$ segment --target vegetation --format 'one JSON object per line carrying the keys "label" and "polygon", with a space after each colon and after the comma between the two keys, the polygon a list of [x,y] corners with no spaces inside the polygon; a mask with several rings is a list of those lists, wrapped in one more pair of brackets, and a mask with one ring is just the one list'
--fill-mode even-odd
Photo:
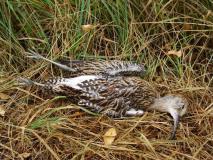
{"label": "vegetation", "polygon": [[[130,1],[118,0],[114,1],[98,0],[6,0],[1,0],[0,5],[0,155],[1,159],[129,159],[213,159],[213,78],[213,0],[208,0],[159,0],[136,0]],[[55,97],[43,94],[36,88],[25,88],[18,86],[16,81],[18,77],[27,77],[38,81],[49,77],[67,74],[52,66],[48,62],[32,60],[27,57],[25,51],[32,50],[50,59],[118,59],[135,61],[146,64],[147,74],[144,78],[150,81],[162,94],[169,93],[180,93],[187,97],[190,104],[187,115],[182,118],[177,134],[177,140],[168,140],[171,129],[172,119],[166,114],[156,112],[148,113],[141,117],[118,120],[114,120],[105,116],[97,115],[82,111],[79,107],[69,103],[65,97]],[[117,135],[112,145],[104,145],[103,136],[108,128],[116,128]],[[181,53],[180,57],[176,56],[176,52]],[[173,55],[167,55],[173,51]]]}

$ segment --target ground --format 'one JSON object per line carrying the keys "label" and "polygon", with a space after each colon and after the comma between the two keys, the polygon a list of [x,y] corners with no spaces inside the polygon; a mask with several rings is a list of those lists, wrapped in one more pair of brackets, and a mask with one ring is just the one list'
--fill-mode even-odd
{"label": "ground", "polygon": [[[213,82],[213,40],[212,36],[213,20],[212,4],[211,0],[201,1],[197,0],[181,1],[172,0],[150,1],[123,1],[119,0],[113,1],[96,0],[92,1],[50,0],[41,1],[35,0],[16,0],[12,1],[4,0],[0,4],[0,159],[197,159],[213,159]],[[42,60],[29,59],[24,52],[32,50],[50,59],[56,60],[61,59],[82,59],[87,60],[112,59],[136,61],[138,63],[145,64],[147,72],[143,78],[147,80],[163,95],[169,93],[183,94],[189,102],[189,108],[187,114],[182,118],[177,133],[177,140],[168,140],[172,124],[172,119],[169,115],[156,112],[147,112],[141,117],[121,119],[112,119],[106,116],[93,114],[69,102],[67,98],[46,93],[35,87],[22,87],[17,84],[17,77],[25,77],[39,81],[55,76],[67,76],[68,74]],[[111,128],[115,128],[117,133],[111,145],[104,145],[103,135]]]}

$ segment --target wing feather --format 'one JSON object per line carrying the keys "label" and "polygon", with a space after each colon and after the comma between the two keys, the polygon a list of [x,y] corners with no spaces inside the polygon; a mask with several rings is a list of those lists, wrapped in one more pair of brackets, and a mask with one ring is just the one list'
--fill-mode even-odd
{"label": "wing feather", "polygon": [[63,85],[53,82],[58,85],[55,89],[64,95],[72,98],[70,99],[77,99],[78,104],[84,106],[93,111],[100,113],[107,114],[114,117],[118,116],[122,117],[126,112],[132,108],[136,110],[146,110],[154,101],[156,97],[156,93],[152,87],[150,86],[148,82],[144,81],[139,78],[135,77],[136,78],[128,77],[118,77],[114,78],[108,78],[110,79],[102,78],[95,78],[89,79],[79,82],[75,88],[70,87],[73,85],[65,85],[68,83],[58,83]]}
{"label": "wing feather", "polygon": [[72,61],[66,60],[59,61],[59,62],[68,66],[78,71],[79,73],[84,74],[99,74],[107,76],[140,76],[144,75],[145,71],[145,69],[144,65],[141,65],[133,62],[127,61],[121,61],[117,60],[105,61],[104,60],[100,61],[86,61],[76,60]]}

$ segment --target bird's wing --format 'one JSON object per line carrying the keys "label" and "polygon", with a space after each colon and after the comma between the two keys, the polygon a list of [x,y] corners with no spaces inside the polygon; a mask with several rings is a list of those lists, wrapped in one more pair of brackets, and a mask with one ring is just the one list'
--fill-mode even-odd
{"label": "bird's wing", "polygon": [[86,107],[91,110],[99,113],[103,113],[113,117],[121,117],[125,115],[126,111],[132,108],[134,93],[137,89],[137,85],[133,85],[133,82],[129,80],[127,81],[122,78],[113,78],[108,80],[104,79],[94,80],[85,81],[78,85],[81,87],[82,92],[80,96],[80,100],[78,104]]}
{"label": "bird's wing", "polygon": [[69,71],[74,73],[78,72],[82,74],[101,74],[107,76],[142,76],[145,72],[145,70],[144,65],[135,63],[130,61],[121,61],[117,60],[105,61],[92,61],[72,60],[60,60],[56,62],[47,58],[46,58],[39,54],[31,50],[29,51],[31,52],[26,52],[29,58],[40,59],[47,61],[55,65],[64,70]]}
{"label": "bird's wing", "polygon": [[144,75],[145,71],[145,69],[144,65],[135,63],[130,61],[121,61],[117,60],[105,61],[104,60],[100,61],[90,61],[74,60],[68,61],[70,60],[60,60],[59,63],[60,63],[76,70],[77,70],[83,74],[101,74],[107,76],[140,76]]}
{"label": "bird's wing", "polygon": [[48,81],[45,85],[53,91],[53,92],[67,96],[72,100],[73,100],[80,105],[86,107],[91,110],[99,113],[103,113],[113,117],[120,117],[124,116],[127,112],[131,115],[139,113],[141,114],[144,107],[149,106],[152,101],[153,97],[152,92],[146,82],[139,78],[127,77],[103,78],[102,76],[88,75],[81,76],[72,78],[60,78],[53,81]]}

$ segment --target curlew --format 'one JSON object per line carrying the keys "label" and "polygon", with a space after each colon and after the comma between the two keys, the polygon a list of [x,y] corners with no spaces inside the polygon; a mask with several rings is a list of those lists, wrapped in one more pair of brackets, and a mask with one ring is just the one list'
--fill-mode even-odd
{"label": "curlew", "polygon": [[133,116],[142,116],[144,113],[144,111],[156,110],[162,112],[166,112],[170,114],[173,118],[174,122],[172,131],[170,139],[174,139],[179,121],[179,118],[183,116],[186,112],[188,104],[186,99],[180,95],[168,95],[160,97],[158,92],[154,89],[150,83],[138,77],[123,77],[105,78],[100,75],[82,75],[77,77],[71,78],[56,78],[50,79],[42,83],[32,81],[28,79],[23,78],[19,79],[23,84],[32,85],[36,85],[48,90],[50,90],[60,95],[64,95],[68,97],[75,103],[88,109],[93,112],[107,115],[107,116],[119,118]]}

